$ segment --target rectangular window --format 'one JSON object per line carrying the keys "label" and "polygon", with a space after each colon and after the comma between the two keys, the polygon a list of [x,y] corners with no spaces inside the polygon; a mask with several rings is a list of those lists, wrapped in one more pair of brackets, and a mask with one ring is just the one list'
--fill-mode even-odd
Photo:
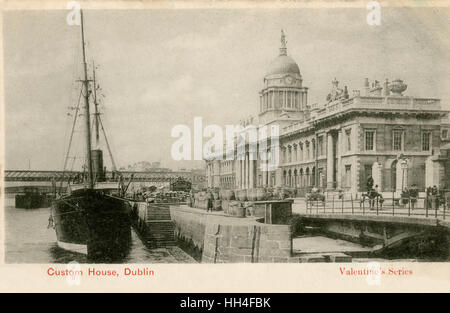
{"label": "rectangular window", "polygon": [[447,129],[443,129],[441,133],[442,140],[443,139],[447,139],[448,137],[448,131]]}
{"label": "rectangular window", "polygon": [[427,131],[422,133],[422,151],[430,151],[431,145],[430,138],[431,140],[431,132]]}
{"label": "rectangular window", "polygon": [[351,151],[351,129],[349,129],[345,131],[346,139],[346,151]]}
{"label": "rectangular window", "polygon": [[373,151],[375,147],[374,148],[375,131],[366,131],[365,134],[365,150],[368,151]]}
{"label": "rectangular window", "polygon": [[393,150],[396,151],[400,151],[402,150],[403,132],[404,131],[394,131],[393,134]]}

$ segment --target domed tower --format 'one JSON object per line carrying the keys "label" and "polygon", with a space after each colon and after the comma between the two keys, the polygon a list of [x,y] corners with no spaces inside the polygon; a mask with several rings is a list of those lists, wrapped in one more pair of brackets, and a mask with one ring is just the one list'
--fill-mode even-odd
{"label": "domed tower", "polygon": [[283,29],[281,32],[281,45],[278,57],[273,60],[269,67],[269,69],[263,80],[264,86],[260,93],[260,108],[259,117],[267,122],[280,117],[302,118],[303,112],[306,108],[307,100],[307,88],[302,86],[302,78],[299,67],[295,61],[291,57],[287,55],[287,44]]}

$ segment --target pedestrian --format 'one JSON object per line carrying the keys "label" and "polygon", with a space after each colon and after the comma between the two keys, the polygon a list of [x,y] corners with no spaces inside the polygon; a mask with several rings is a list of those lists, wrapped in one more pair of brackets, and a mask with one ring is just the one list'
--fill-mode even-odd
{"label": "pedestrian", "polygon": [[192,189],[191,188],[189,195],[189,205],[190,207],[194,207],[194,193]]}
{"label": "pedestrian", "polygon": [[426,205],[426,209],[430,209],[428,208],[432,207],[432,187],[427,187],[426,192],[426,202],[425,200]]}
{"label": "pedestrian", "polygon": [[374,189],[370,189],[368,192],[369,201],[370,209],[370,210],[374,210],[374,205],[376,194],[376,193]]}
{"label": "pedestrian", "polygon": [[375,185],[374,190],[375,197],[377,202],[377,208],[379,204],[380,205],[380,209],[384,201],[384,199],[380,192],[379,187],[378,185]]}
{"label": "pedestrian", "polygon": [[207,212],[211,211],[212,213],[212,200],[213,199],[209,198],[207,200]]}
{"label": "pedestrian", "polygon": [[412,185],[409,191],[410,200],[411,204],[411,208],[414,209],[415,209],[415,205],[417,201],[418,195],[418,189],[416,184],[412,184]]}
{"label": "pedestrian", "polygon": [[439,209],[439,199],[438,195],[439,193],[438,189],[436,185],[434,185],[431,191],[432,197],[432,202],[433,209]]}

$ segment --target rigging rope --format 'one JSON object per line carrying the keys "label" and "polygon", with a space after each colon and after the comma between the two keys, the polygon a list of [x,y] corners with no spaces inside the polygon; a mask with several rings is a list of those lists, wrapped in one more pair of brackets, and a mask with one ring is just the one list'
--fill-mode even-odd
{"label": "rigging rope", "polygon": [[112,168],[114,172],[117,172],[117,170],[113,156],[111,151],[107,137],[103,125],[100,115],[99,114],[98,119],[100,123],[101,128],[104,135],[105,140],[109,154],[111,159],[112,165],[113,168]]}
{"label": "rigging rope", "polygon": [[73,135],[76,123],[77,120],[81,97],[83,88],[81,88],[80,93],[78,99],[77,107],[76,107],[74,119],[72,126],[72,128],[67,151],[66,156],[64,163],[62,176],[60,186],[60,188],[62,188],[62,184],[64,179],[67,163],[69,155],[72,142],[73,138]]}

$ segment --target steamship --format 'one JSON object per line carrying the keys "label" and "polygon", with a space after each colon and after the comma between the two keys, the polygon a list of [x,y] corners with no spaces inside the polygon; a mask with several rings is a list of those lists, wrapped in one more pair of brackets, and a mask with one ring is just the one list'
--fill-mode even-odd
{"label": "steamship", "polygon": [[[97,97],[96,93],[97,87],[95,80],[95,66],[93,66],[93,80],[88,79],[85,45],[83,12],[81,12],[81,39],[83,62],[84,77],[81,81],[82,85],[83,104],[85,111],[83,115],[85,131],[86,159],[85,171],[76,177],[75,181],[69,182],[66,194],[58,196],[52,203],[50,220],[56,232],[57,243],[60,248],[80,253],[86,254],[89,261],[111,262],[126,256],[131,242],[131,234],[130,207],[129,203],[125,198],[126,188],[121,175],[116,170],[115,165],[98,109]],[[103,132],[104,137],[113,165],[113,172],[118,179],[107,181],[105,168],[103,166],[103,151],[99,148],[99,127]],[[93,117],[95,136],[97,148],[93,149],[91,143],[91,124],[90,103],[92,96],[95,109]],[[64,166],[65,171],[80,103],[78,103],[77,111],[74,116],[74,121]]]}

